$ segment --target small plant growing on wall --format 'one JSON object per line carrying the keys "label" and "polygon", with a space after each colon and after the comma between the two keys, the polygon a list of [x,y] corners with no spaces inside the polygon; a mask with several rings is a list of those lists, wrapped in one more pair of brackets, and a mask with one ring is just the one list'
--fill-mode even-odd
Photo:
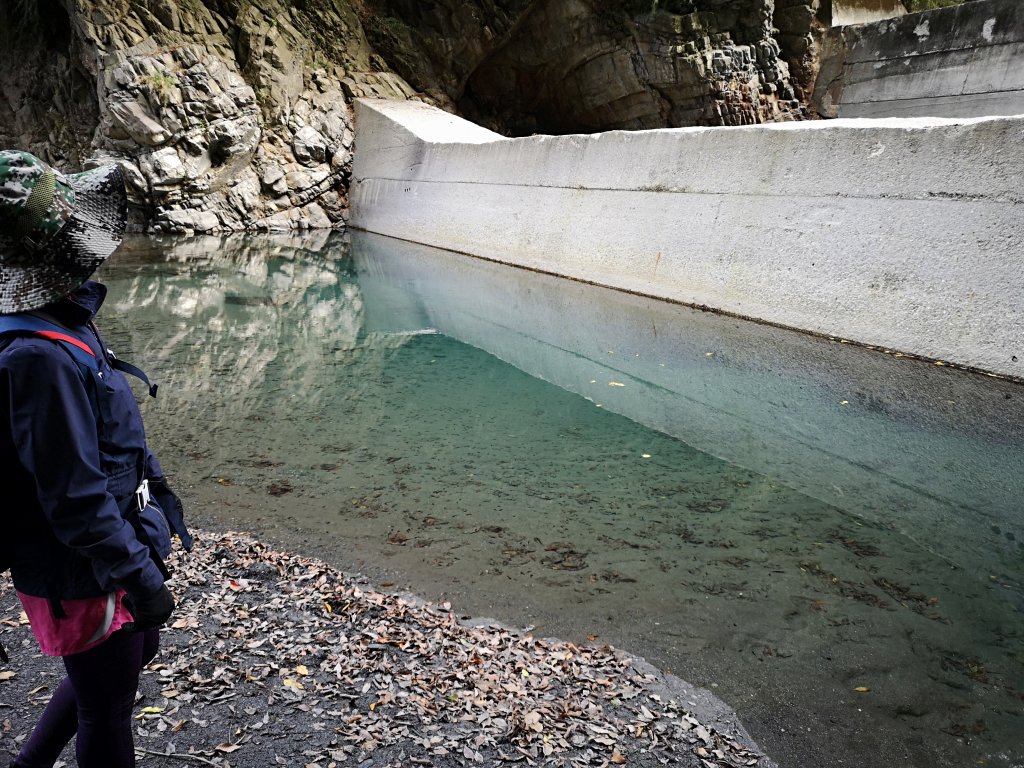
{"label": "small plant growing on wall", "polygon": [[162,106],[166,106],[170,101],[173,94],[178,85],[177,79],[167,73],[161,72],[156,72],[143,76],[140,81],[142,85]]}

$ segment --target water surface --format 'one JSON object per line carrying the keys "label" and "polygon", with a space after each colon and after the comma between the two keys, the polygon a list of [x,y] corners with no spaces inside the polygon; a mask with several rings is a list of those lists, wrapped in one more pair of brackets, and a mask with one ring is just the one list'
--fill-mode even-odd
{"label": "water surface", "polygon": [[1024,543],[1024,386],[366,235],[338,236],[132,240],[103,271],[111,292],[104,322],[110,344],[161,383],[161,397],[144,405],[152,443],[197,515],[216,524],[251,530],[426,597],[450,599],[459,611],[534,627],[541,634],[620,646],[716,693],[736,709],[756,740],[781,766],[1010,766],[1023,765]]}

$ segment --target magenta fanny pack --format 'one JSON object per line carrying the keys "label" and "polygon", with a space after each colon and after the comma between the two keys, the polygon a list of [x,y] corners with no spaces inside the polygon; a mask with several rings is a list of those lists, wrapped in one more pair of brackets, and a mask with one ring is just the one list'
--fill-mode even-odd
{"label": "magenta fanny pack", "polygon": [[61,600],[64,616],[60,618],[55,617],[50,600],[43,597],[36,597],[17,592],[41,651],[47,656],[66,656],[86,651],[102,642],[125,624],[134,620],[123,604],[124,591],[118,592],[92,598]]}

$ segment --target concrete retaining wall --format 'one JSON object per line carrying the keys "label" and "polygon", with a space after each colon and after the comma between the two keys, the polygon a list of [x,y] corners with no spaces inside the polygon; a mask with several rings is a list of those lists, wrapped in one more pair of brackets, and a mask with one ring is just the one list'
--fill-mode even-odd
{"label": "concrete retaining wall", "polygon": [[822,62],[812,98],[818,113],[828,117],[882,117],[1010,115],[1024,114],[1024,4],[1018,0],[979,0],[962,5],[909,15],[896,19],[833,29],[824,40]]}
{"label": "concrete retaining wall", "polygon": [[357,104],[357,146],[352,180],[352,227],[586,281],[1016,377],[1024,377],[1024,118],[950,120],[823,121],[737,128],[685,129],[506,139],[439,110],[414,102],[362,101]]}
{"label": "concrete retaining wall", "polygon": [[900,0],[832,0],[831,7],[831,26],[840,26],[867,23],[900,16],[906,15],[906,9]]}

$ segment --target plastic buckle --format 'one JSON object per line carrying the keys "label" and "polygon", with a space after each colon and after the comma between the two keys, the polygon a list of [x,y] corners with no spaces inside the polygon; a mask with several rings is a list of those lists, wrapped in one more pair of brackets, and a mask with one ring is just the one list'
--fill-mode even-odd
{"label": "plastic buckle", "polygon": [[144,479],[138,488],[135,493],[135,498],[138,509],[141,512],[148,506],[151,498],[148,479]]}

